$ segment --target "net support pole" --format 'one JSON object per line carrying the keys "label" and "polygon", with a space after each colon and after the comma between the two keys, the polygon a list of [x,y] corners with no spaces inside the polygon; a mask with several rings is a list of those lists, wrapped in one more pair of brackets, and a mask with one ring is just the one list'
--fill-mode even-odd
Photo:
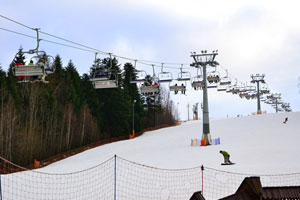
{"label": "net support pole", "polygon": [[204,197],[203,188],[204,188],[203,185],[203,178],[204,180],[203,174],[204,170],[204,166],[202,164],[201,168],[202,180],[202,187],[201,192],[203,197]]}
{"label": "net support pole", "polygon": [[114,155],[114,200],[116,200],[116,155]]}

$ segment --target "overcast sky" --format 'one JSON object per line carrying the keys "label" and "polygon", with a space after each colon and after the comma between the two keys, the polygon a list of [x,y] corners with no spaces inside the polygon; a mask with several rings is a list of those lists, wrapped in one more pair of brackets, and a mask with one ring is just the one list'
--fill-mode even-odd
{"label": "overcast sky", "polygon": [[[290,103],[293,111],[300,111],[300,69],[299,65],[300,55],[300,11],[299,13],[300,2],[296,0],[276,1],[264,1],[254,0],[248,1],[232,0],[222,1],[212,0],[208,1],[196,0],[112,0],[108,1],[98,0],[73,1],[69,0],[51,0],[35,1],[31,0],[23,1],[11,0],[1,2],[0,14],[34,28],[39,28],[45,32],[107,52],[111,52],[116,55],[135,59],[167,63],[181,63],[188,64],[194,62],[190,56],[191,51],[199,52],[203,50],[219,50],[219,54],[216,59],[220,64],[219,70],[221,75],[225,75],[225,67],[239,82],[249,82],[251,74],[264,73],[266,82],[273,93],[281,93],[284,101]],[[232,117],[238,114],[248,115],[256,111],[256,100],[248,101],[237,96],[218,92],[214,89],[209,90],[209,105],[210,117]],[[54,56],[58,54],[62,57],[65,66],[71,58],[80,74],[88,73],[95,54],[41,41],[40,49]],[[29,38],[0,30],[0,64],[5,71],[20,46],[26,50],[35,48],[36,44],[34,39]],[[202,101],[202,91],[195,92],[189,89],[186,96],[172,95],[175,105],[179,102],[178,106],[181,119],[187,119],[187,104],[190,103],[190,109],[194,103]],[[0,27],[30,35],[35,36],[34,32],[0,17]],[[145,70],[152,75],[152,68],[146,65],[138,64],[136,68]],[[180,70],[166,67],[163,71],[171,71],[175,78]],[[270,105],[262,104],[262,110],[269,112],[274,112]],[[66,42],[41,34],[41,38],[64,43]],[[168,67],[180,68],[180,65],[164,65]],[[195,69],[189,68],[192,75],[196,75]],[[156,74],[160,72],[160,67],[155,67]],[[119,59],[121,64],[129,61]],[[190,119],[193,114],[190,110]]]}

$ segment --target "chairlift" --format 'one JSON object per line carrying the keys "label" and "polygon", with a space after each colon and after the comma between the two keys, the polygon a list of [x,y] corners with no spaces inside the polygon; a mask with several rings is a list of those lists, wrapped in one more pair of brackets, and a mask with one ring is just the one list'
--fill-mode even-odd
{"label": "chairlift", "polygon": [[176,95],[180,90],[181,94],[185,94],[186,90],[186,86],[182,83],[181,85],[177,85],[177,82],[175,85],[171,86],[169,86],[170,91],[174,91]]}
{"label": "chairlift", "polygon": [[146,71],[142,70],[136,70],[136,72],[135,79],[133,79],[129,82],[132,83],[141,83],[146,81],[146,77],[147,75]]}
{"label": "chairlift", "polygon": [[[195,90],[202,89],[204,87],[205,83],[205,81],[203,77],[202,72],[199,67],[198,69],[197,67],[197,76],[193,77],[192,80],[192,86]],[[200,73],[199,75],[199,71],[200,69]]]}
{"label": "chairlift", "polygon": [[130,79],[130,83],[141,83],[146,81],[146,77],[147,75],[146,71],[142,70],[136,70],[136,64],[137,60],[135,60],[135,64],[134,67],[135,71],[133,72],[135,76],[132,75]]}
{"label": "chairlift", "polygon": [[240,87],[239,86],[235,86],[233,87],[231,92],[233,93],[231,94],[236,94],[240,93]]}
{"label": "chairlift", "polygon": [[219,72],[216,71],[216,68],[215,66],[215,70],[208,74],[207,76],[207,80],[209,84],[218,83],[220,80],[220,76]]}
{"label": "chairlift", "polygon": [[256,91],[256,86],[246,85],[245,89],[247,92],[251,92]]}
{"label": "chairlift", "polygon": [[180,70],[179,74],[178,72],[177,80],[180,81],[190,81],[191,77],[191,76],[190,72],[184,71],[182,71],[183,65],[182,63]]}
{"label": "chairlift", "polygon": [[226,70],[226,76],[222,77],[221,77],[220,81],[220,85],[230,85],[231,83],[231,79],[228,75],[228,70]]}
{"label": "chairlift", "polygon": [[267,100],[263,103],[270,104],[274,103],[270,100]]}
{"label": "chairlift", "polygon": [[161,71],[162,72],[158,73],[158,82],[162,83],[163,82],[171,82],[173,79],[172,73],[171,72],[167,72],[163,71],[163,67],[164,63],[162,63],[161,67]]}
{"label": "chairlift", "polygon": [[118,79],[117,74],[112,72],[112,58],[111,53],[109,53],[110,57],[110,67],[108,68],[104,65],[99,63],[96,63],[97,57],[97,51],[95,54],[96,71],[92,73],[92,77],[90,79],[95,89],[105,89],[118,88]]}
{"label": "chairlift", "polygon": [[270,89],[269,91],[267,84],[262,84],[260,90],[261,93],[264,94],[269,94],[270,93]]}
{"label": "chairlift", "polygon": [[219,84],[217,87],[217,91],[227,91],[227,87],[228,86],[224,85]]}
{"label": "chairlift", "polygon": [[217,88],[218,86],[218,84],[214,82],[209,84],[208,83],[207,88]]}
{"label": "chairlift", "polygon": [[227,93],[232,93],[232,92],[234,88],[234,86],[228,86],[226,92]]}
{"label": "chairlift", "polygon": [[[14,75],[19,77],[19,81],[17,82],[25,82],[32,81],[36,82],[40,81],[46,83],[49,81],[45,81],[45,77],[55,71],[54,58],[46,53],[45,51],[38,51],[40,39],[39,38],[39,29],[35,29],[37,33],[37,47],[34,49],[27,52],[20,52],[26,55],[27,54],[35,54],[37,55],[31,57],[30,62],[24,65],[22,64],[24,63],[15,63],[15,64],[12,69]],[[19,52],[15,55],[14,60],[16,58]]]}
{"label": "chairlift", "polygon": [[239,95],[240,98],[243,98],[249,95],[247,92],[240,92]]}
{"label": "chairlift", "polygon": [[[181,94],[185,94],[186,90],[186,81],[190,81],[191,76],[189,72],[186,72],[182,71],[183,65],[182,63],[181,65],[180,72],[178,74],[177,79],[174,85],[170,86],[169,87],[170,91],[174,91],[175,94],[178,94],[178,92],[181,92]],[[183,83],[181,82],[185,82],[185,84]]]}
{"label": "chairlift", "polygon": [[158,94],[159,92],[159,83],[158,85],[159,80],[157,76],[156,78],[154,67],[154,65],[152,65],[153,71],[153,76],[151,78],[152,83],[147,82],[143,82],[145,83],[141,85],[140,90],[142,95],[147,96],[154,96]]}
{"label": "chairlift", "polygon": [[[47,55],[45,51],[38,51],[36,56],[31,57],[30,62],[24,65],[21,65],[17,63],[15,65],[13,68],[13,72],[15,76],[41,76],[50,74],[54,72],[55,68],[53,64],[54,60],[53,56]],[[30,52],[23,52],[24,54],[28,54]]]}
{"label": "chairlift", "polygon": [[141,93],[142,95],[147,96],[153,96],[159,93],[159,85],[155,85],[147,86],[143,85],[140,87]]}

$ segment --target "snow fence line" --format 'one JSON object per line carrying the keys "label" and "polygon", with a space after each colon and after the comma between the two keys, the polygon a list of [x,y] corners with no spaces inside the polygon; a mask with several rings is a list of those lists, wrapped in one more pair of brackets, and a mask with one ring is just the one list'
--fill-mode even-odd
{"label": "snow fence line", "polygon": [[272,175],[262,175],[233,173],[201,166],[185,169],[164,169],[148,166],[124,159],[115,155],[111,158],[97,165],[87,169],[71,173],[57,174],[59,173],[48,173],[25,169],[0,157],[0,178],[1,182],[0,187],[0,192],[1,200],[18,200],[37,199],[41,200],[58,199],[70,200],[77,199],[109,199],[120,200],[149,199],[153,200],[170,199],[179,200],[188,199],[192,196],[194,192],[201,191],[206,200],[222,198],[234,193],[246,176],[260,176],[263,187],[280,186],[300,186],[300,173]]}

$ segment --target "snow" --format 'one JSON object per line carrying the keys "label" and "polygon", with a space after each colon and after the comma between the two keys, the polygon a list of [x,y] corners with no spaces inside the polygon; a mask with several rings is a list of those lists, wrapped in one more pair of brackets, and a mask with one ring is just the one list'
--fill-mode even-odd
{"label": "snow", "polygon": [[[52,199],[115,199],[143,199],[160,200],[174,199],[178,200],[189,199],[195,191],[203,191],[205,199],[218,199],[234,193],[246,176],[259,175],[263,186],[281,186],[300,185],[300,126],[300,111],[291,113],[267,114],[260,115],[221,119],[210,119],[210,129],[212,138],[220,138],[221,145],[197,146],[191,146],[191,139],[202,137],[202,121],[196,121],[182,122],[182,125],[147,132],[136,138],[108,144],[91,149],[36,170],[15,173],[7,175],[1,175],[2,195],[3,200],[14,200],[37,199],[41,200]],[[224,150],[230,153],[232,161],[237,164],[222,166],[223,158],[219,151]],[[288,116],[288,121],[285,125],[283,121]],[[201,169],[201,165],[205,166],[203,172]],[[116,160],[113,155],[117,155]]]}
{"label": "snow", "polygon": [[[113,143],[97,147],[57,162],[39,170],[39,171],[51,173],[67,173],[74,172],[90,168],[111,158],[115,155],[137,163],[164,169],[180,169],[196,167],[203,165],[211,168],[233,172],[262,175],[273,174],[300,173],[300,112],[293,112],[289,113],[278,113],[220,119],[210,119],[210,130],[212,138],[220,138],[221,145],[199,146],[191,146],[191,138],[201,138],[202,134],[202,121],[192,121],[184,122],[178,126],[147,132],[141,136],[133,139]],[[237,164],[230,166],[221,166],[223,158],[219,151],[224,150],[230,154],[232,162]],[[288,116],[288,121],[285,125],[283,121]]]}

